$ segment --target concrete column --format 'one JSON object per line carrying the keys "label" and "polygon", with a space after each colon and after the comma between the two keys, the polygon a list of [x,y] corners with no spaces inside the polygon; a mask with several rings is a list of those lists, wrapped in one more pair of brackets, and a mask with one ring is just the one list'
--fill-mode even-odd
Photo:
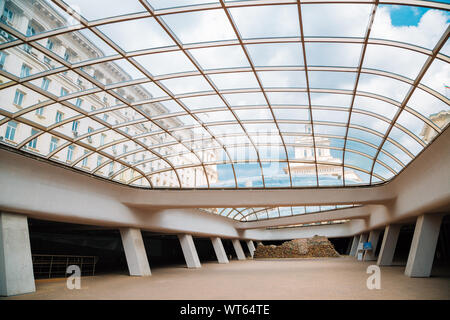
{"label": "concrete column", "polygon": [[405,275],[412,277],[428,277],[430,276],[438,238],[443,215],[439,214],[425,214],[417,218],[417,220],[413,237],[407,263],[405,271]]}
{"label": "concrete column", "polygon": [[24,215],[5,213],[0,213],[0,296],[8,296],[35,292],[35,284],[28,226],[27,217]]}
{"label": "concrete column", "polygon": [[211,239],[214,249],[217,259],[219,263],[229,263],[225,250],[222,243],[221,239],[217,237],[216,237],[211,238]]}
{"label": "concrete column", "polygon": [[368,242],[371,242],[372,246],[372,250],[371,251],[367,251],[366,255],[365,253],[364,261],[373,261],[377,260],[376,251],[377,246],[378,244],[379,238],[381,231],[379,230],[372,230],[369,235]]}
{"label": "concrete column", "polygon": [[356,256],[357,260],[363,261],[363,254],[361,253],[363,249],[363,245],[366,241],[367,243],[368,235],[367,233],[364,233],[360,236],[357,248]]}
{"label": "concrete column", "polygon": [[233,239],[232,241],[238,260],[245,260],[246,258],[244,253],[240,242],[239,239]]}
{"label": "concrete column", "polygon": [[130,276],[150,276],[151,272],[141,232],[139,229],[131,228],[121,228],[120,231],[123,246],[125,253],[126,258]]}
{"label": "concrete column", "polygon": [[355,256],[359,241],[361,235],[355,235],[353,238],[352,244],[351,247],[350,254],[348,255],[352,256]]}
{"label": "concrete column", "polygon": [[201,266],[192,236],[193,235],[184,234],[182,235],[178,235],[178,236],[182,249],[186,262],[187,267],[190,268],[201,268]]}
{"label": "concrete column", "polygon": [[247,240],[246,243],[250,253],[251,257],[253,258],[255,250],[256,250],[252,240]]}
{"label": "concrete column", "polygon": [[392,265],[392,263],[396,246],[400,231],[401,225],[389,225],[386,226],[380,251],[377,262],[377,265],[382,266],[388,266]]}

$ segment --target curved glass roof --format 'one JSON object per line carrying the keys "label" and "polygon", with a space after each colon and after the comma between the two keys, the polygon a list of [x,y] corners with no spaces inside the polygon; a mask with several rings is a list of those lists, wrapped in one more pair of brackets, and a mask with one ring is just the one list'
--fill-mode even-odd
{"label": "curved glass roof", "polygon": [[450,86],[449,3],[414,0],[290,1],[135,0],[131,1],[43,0],[3,0],[0,37],[0,143],[119,183],[150,188],[249,188],[350,186],[379,184],[391,180],[447,127],[450,120],[449,90]]}
{"label": "curved glass roof", "polygon": [[219,215],[232,219],[243,222],[257,221],[271,219],[314,213],[356,207],[360,206],[360,204],[352,204],[350,205],[333,205],[311,206],[278,207],[245,208],[214,208],[200,209],[200,210]]}

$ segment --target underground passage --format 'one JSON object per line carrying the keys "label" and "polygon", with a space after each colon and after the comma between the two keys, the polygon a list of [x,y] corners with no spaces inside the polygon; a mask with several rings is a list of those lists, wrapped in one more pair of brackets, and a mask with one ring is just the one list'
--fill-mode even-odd
{"label": "underground passage", "polygon": [[284,300],[450,300],[450,41],[450,4],[446,1],[402,0],[309,1],[145,0],[0,0],[0,300]]}

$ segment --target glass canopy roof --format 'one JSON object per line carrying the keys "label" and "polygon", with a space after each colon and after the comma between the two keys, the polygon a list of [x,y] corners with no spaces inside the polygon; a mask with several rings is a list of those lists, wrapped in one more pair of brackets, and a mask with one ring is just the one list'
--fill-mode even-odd
{"label": "glass canopy roof", "polygon": [[219,215],[242,222],[257,221],[278,218],[322,212],[340,209],[351,208],[360,206],[360,204],[354,204],[350,205],[333,205],[311,206],[280,207],[272,207],[268,208],[264,207],[258,208],[217,208],[199,209],[207,212]]}
{"label": "glass canopy roof", "polygon": [[[400,172],[447,127],[450,120],[449,90],[450,86],[449,3],[414,0],[291,1],[133,0],[70,0],[9,0],[1,2],[0,43],[0,145],[7,146],[98,176],[124,184],[147,188],[268,188],[372,185],[387,182]],[[236,208],[232,213],[241,218],[248,217]],[[248,219],[260,219],[252,208]],[[274,210],[263,209],[267,217]]]}

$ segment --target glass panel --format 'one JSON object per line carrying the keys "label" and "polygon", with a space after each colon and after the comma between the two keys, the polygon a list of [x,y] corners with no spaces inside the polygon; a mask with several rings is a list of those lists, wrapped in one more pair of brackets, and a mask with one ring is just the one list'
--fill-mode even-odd
{"label": "glass panel", "polygon": [[173,31],[183,44],[213,41],[236,39],[236,36],[233,29],[230,24],[226,15],[223,10],[207,10],[209,11],[188,12],[190,13],[175,14],[163,16],[163,19]]}
{"label": "glass panel", "polygon": [[216,171],[217,173],[217,177],[216,181],[210,181],[210,187],[213,188],[235,188],[236,186],[232,166],[229,164],[219,164],[221,165],[211,166],[206,166],[207,170]]}
{"label": "glass panel", "polygon": [[273,109],[276,118],[280,120],[300,120],[309,121],[310,117],[310,113],[309,109],[297,109],[291,108],[287,109],[283,108],[278,108],[278,107]]}
{"label": "glass panel", "polygon": [[238,187],[241,188],[262,188],[263,186],[261,167],[258,163],[239,163],[234,165],[237,179]]}
{"label": "glass panel", "polygon": [[183,53],[178,51],[173,51],[175,52],[170,52],[154,54],[146,55],[133,58],[153,75],[158,75],[190,71],[194,71],[195,67]]}
{"label": "glass panel", "polygon": [[344,175],[345,181],[345,185],[362,185],[369,184],[370,182],[370,175],[364,172],[351,168],[345,168]]}
{"label": "glass panel", "polygon": [[388,128],[389,127],[389,123],[368,115],[356,113],[357,112],[352,112],[351,119],[350,123],[355,125],[362,126],[366,128],[372,129],[379,132],[379,133],[384,134]]}
{"label": "glass panel", "polygon": [[215,95],[210,95],[206,96],[185,98],[180,99],[181,102],[186,105],[189,109],[193,110],[206,108],[219,107],[225,107],[225,103],[223,101],[219,96]]}
{"label": "glass panel", "polygon": [[263,94],[259,92],[255,92],[257,93],[245,93],[229,94],[225,94],[223,95],[224,97],[228,102],[231,106],[235,106],[256,105],[265,105],[267,104],[266,99],[265,99]]}
{"label": "glass panel", "polygon": [[258,72],[258,77],[262,83],[263,87],[267,88],[272,87],[283,87],[306,88],[306,83],[305,72],[301,71],[271,71],[267,72]]}
{"label": "glass panel", "polygon": [[371,11],[371,6],[367,5],[343,4],[328,4],[324,5],[308,4],[302,4],[302,14],[304,33],[305,36],[328,36],[351,37],[363,37],[365,34]]}
{"label": "glass panel", "polygon": [[[133,20],[99,26],[98,29],[101,31],[124,50],[128,52],[131,51],[173,45],[174,43],[170,38],[153,18],[145,18],[143,19]],[[145,30],[145,37],[139,32],[135,32],[138,30]]]}
{"label": "glass panel", "polygon": [[347,123],[348,119],[348,112],[344,111],[326,110],[321,110],[313,109],[312,112],[313,117],[313,121],[325,121],[332,122]]}
{"label": "glass panel", "polygon": [[343,184],[343,179],[342,174],[343,172],[342,167],[338,166],[332,166],[328,165],[318,164],[318,172],[319,186],[342,186]]}
{"label": "glass panel", "polygon": [[347,165],[351,165],[369,171],[371,171],[372,163],[373,165],[373,160],[359,154],[351,152],[347,150],[345,153],[344,159],[344,163]]}
{"label": "glass panel", "polygon": [[353,90],[355,85],[356,73],[340,72],[329,72],[313,71],[309,71],[308,74],[309,84],[311,88],[343,89]]}
{"label": "glass panel", "polygon": [[275,44],[265,44],[247,45],[246,47],[255,66],[301,66],[304,64],[303,59],[303,54],[302,47],[300,43],[277,43]]}
{"label": "glass panel", "polygon": [[241,73],[227,74],[213,74],[208,76],[214,83],[219,90],[234,89],[255,88],[259,88],[258,82],[257,82],[256,78],[253,73],[247,72],[239,72]]}
{"label": "glass panel", "polygon": [[308,65],[313,66],[333,66],[354,67],[358,66],[360,56],[362,48],[362,44],[349,44],[327,43],[308,43],[308,41],[305,45],[306,56]]}
{"label": "glass panel", "polygon": [[308,105],[308,98],[307,93],[303,92],[268,92],[267,95],[269,100],[272,105]]}
{"label": "glass panel", "polygon": [[310,93],[311,99],[311,105],[326,106],[338,107],[349,108],[350,106],[352,97],[351,95],[343,94],[320,93],[316,93],[312,92]]}
{"label": "glass panel", "polygon": [[[229,9],[236,25],[239,30],[240,34],[243,38],[285,37],[298,36],[300,35],[300,30],[298,22],[298,11],[296,5],[281,5],[277,6],[265,6],[251,7],[233,8]],[[283,23],[278,22],[283,21]]]}
{"label": "glass panel", "polygon": [[236,115],[238,116],[240,120],[273,120],[272,114],[268,108],[264,109],[257,109],[239,110],[235,110]]}
{"label": "glass panel", "polygon": [[220,69],[227,68],[248,67],[249,65],[248,60],[240,46],[228,46],[224,47],[206,48],[191,50],[189,51],[198,62],[203,69]]}
{"label": "glass panel", "polygon": [[207,91],[211,91],[213,90],[209,83],[205,80],[203,76],[194,76],[192,77],[187,77],[177,78],[165,80],[161,80],[160,83],[167,87],[174,95],[197,92]]}

